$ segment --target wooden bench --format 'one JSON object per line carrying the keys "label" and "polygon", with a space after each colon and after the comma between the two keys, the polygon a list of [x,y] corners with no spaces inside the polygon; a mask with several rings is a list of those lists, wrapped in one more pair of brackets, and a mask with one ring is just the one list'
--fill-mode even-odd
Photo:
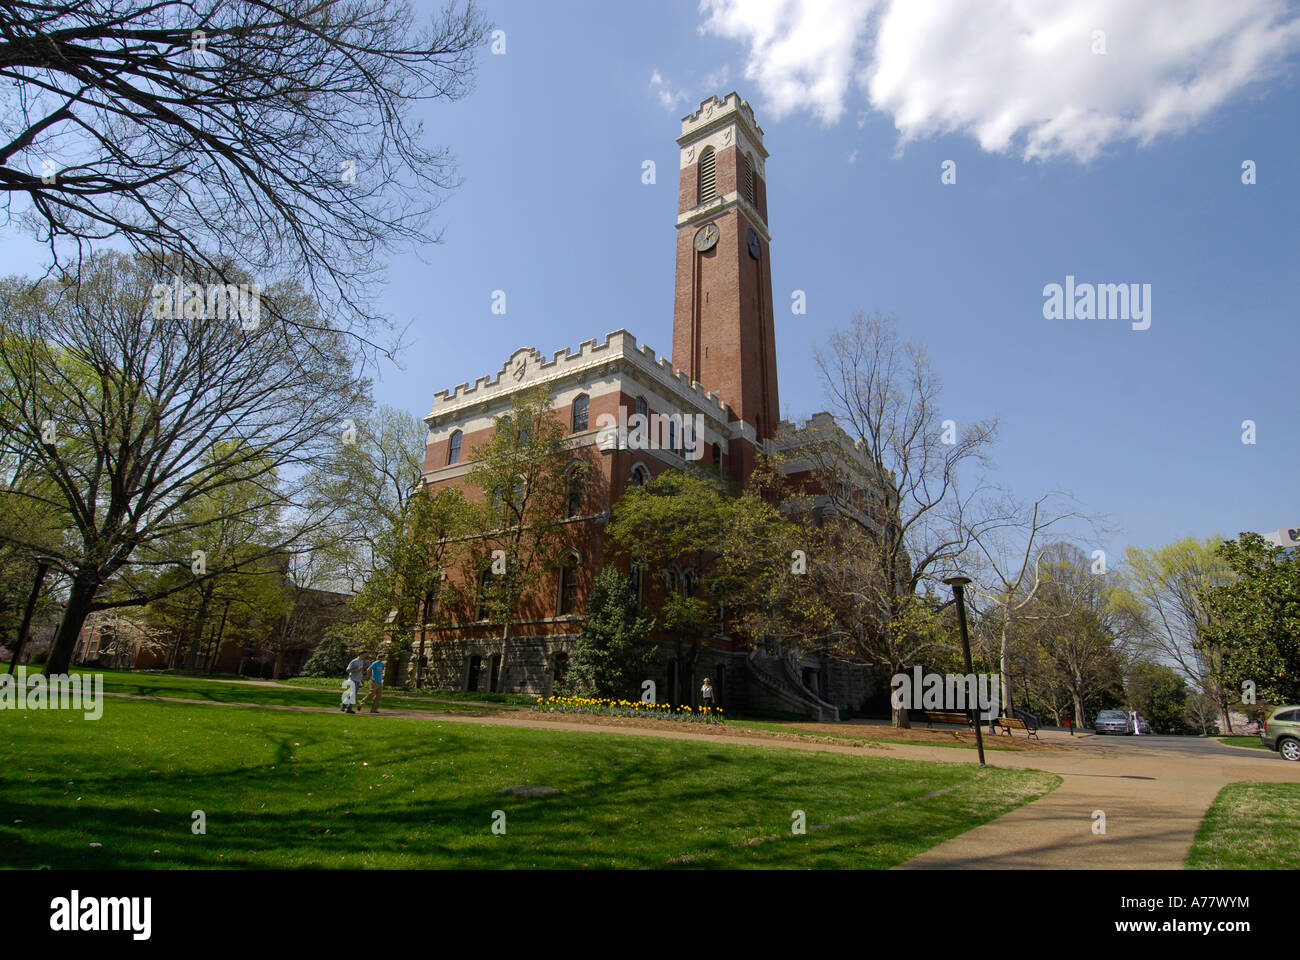
{"label": "wooden bench", "polygon": [[974,729],[974,720],[964,712],[958,712],[924,711],[928,727],[933,727],[935,722],[965,725],[970,728]]}
{"label": "wooden bench", "polygon": [[1037,727],[1029,727],[1024,720],[1013,717],[1002,717],[995,720],[996,727],[1001,731],[1006,733],[1008,736],[1012,736],[1012,730],[1024,730],[1027,734],[1027,738],[1039,739],[1036,732]]}

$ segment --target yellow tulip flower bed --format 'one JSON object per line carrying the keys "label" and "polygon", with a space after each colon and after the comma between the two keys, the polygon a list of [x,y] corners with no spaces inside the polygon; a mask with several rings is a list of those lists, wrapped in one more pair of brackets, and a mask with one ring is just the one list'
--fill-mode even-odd
{"label": "yellow tulip flower bed", "polygon": [[562,714],[582,714],[600,716],[649,718],[688,723],[720,724],[724,722],[724,711],[720,708],[699,707],[694,709],[687,706],[674,707],[669,704],[660,704],[605,698],[553,697],[537,698],[531,709],[536,712]]}

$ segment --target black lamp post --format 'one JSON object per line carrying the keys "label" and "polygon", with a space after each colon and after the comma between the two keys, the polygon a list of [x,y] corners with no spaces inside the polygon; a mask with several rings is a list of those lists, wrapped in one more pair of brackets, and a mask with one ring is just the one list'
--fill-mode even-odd
{"label": "black lamp post", "polygon": [[18,633],[8,674],[13,675],[20,658],[23,647],[26,641],[30,623],[43,581],[50,567],[61,566],[55,558],[46,556],[36,556],[37,572],[33,588],[29,597]]}
{"label": "black lamp post", "polygon": [[[945,583],[952,587],[956,603],[966,672],[968,676],[973,675],[973,670],[964,600],[964,587],[971,582],[970,578],[958,575],[943,579]],[[974,718],[974,725],[980,767],[986,767],[982,738],[982,734],[977,701]]]}

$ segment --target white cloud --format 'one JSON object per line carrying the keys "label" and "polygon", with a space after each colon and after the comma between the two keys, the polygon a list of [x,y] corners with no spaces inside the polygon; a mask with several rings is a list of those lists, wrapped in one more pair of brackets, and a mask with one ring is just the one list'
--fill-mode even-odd
{"label": "white cloud", "polygon": [[[1157,136],[1185,131],[1253,84],[1273,76],[1300,46],[1300,18],[1281,0],[949,0],[703,0],[704,30],[748,44],[745,78],[756,84],[766,113],[776,119],[803,110],[830,124],[842,118],[854,89],[866,96],[871,106],[892,116],[902,143],[951,132],[970,135],[988,152],[1018,151],[1025,159],[1064,156],[1087,162],[1109,144],[1125,141],[1147,144]],[[1105,54],[1093,53],[1097,29],[1105,32]]]}
{"label": "white cloud", "polygon": [[710,95],[721,95],[731,91],[724,89],[730,77],[730,66],[725,64],[719,68],[707,74],[702,83],[703,91],[702,100]]}
{"label": "white cloud", "polygon": [[656,68],[654,68],[650,80],[650,89],[655,92],[664,108],[669,111],[673,111],[679,103],[687,102],[686,94],[682,91],[673,91]]}
{"label": "white cloud", "polygon": [[847,162],[851,165],[855,163],[859,153],[859,151],[856,147],[847,157]]}

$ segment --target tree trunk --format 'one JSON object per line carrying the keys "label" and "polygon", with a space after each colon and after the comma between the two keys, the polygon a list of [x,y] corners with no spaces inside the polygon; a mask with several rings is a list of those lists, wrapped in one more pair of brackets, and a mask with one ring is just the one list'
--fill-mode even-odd
{"label": "tree trunk", "polygon": [[[895,728],[904,729],[911,729],[910,716],[907,704],[899,708],[892,708],[892,724]],[[901,664],[894,664],[890,666],[891,676],[896,676],[904,672],[905,667]]]}
{"label": "tree trunk", "polygon": [[46,676],[62,675],[67,674],[79,634],[100,586],[98,575],[90,571],[78,571],[73,580],[60,624],[49,652],[44,672]]}
{"label": "tree trunk", "polygon": [[193,625],[193,636],[186,662],[186,670],[196,670],[198,649],[201,641],[203,629],[206,625],[207,611],[211,590],[200,592],[200,598]]}
{"label": "tree trunk", "polygon": [[1081,693],[1075,690],[1073,697],[1076,729],[1081,730],[1084,728],[1083,710],[1083,703]]}
{"label": "tree trunk", "polygon": [[213,652],[209,662],[207,671],[210,675],[215,671],[215,667],[220,658],[221,649],[224,633],[224,627],[231,601],[227,599],[223,611],[219,627],[218,628]]}
{"label": "tree trunk", "polygon": [[1008,715],[1008,706],[1011,702],[1011,697],[1009,663],[1009,643],[1007,622],[1004,617],[1001,634],[999,664],[1000,668],[1000,695],[999,714],[1004,716]]}

